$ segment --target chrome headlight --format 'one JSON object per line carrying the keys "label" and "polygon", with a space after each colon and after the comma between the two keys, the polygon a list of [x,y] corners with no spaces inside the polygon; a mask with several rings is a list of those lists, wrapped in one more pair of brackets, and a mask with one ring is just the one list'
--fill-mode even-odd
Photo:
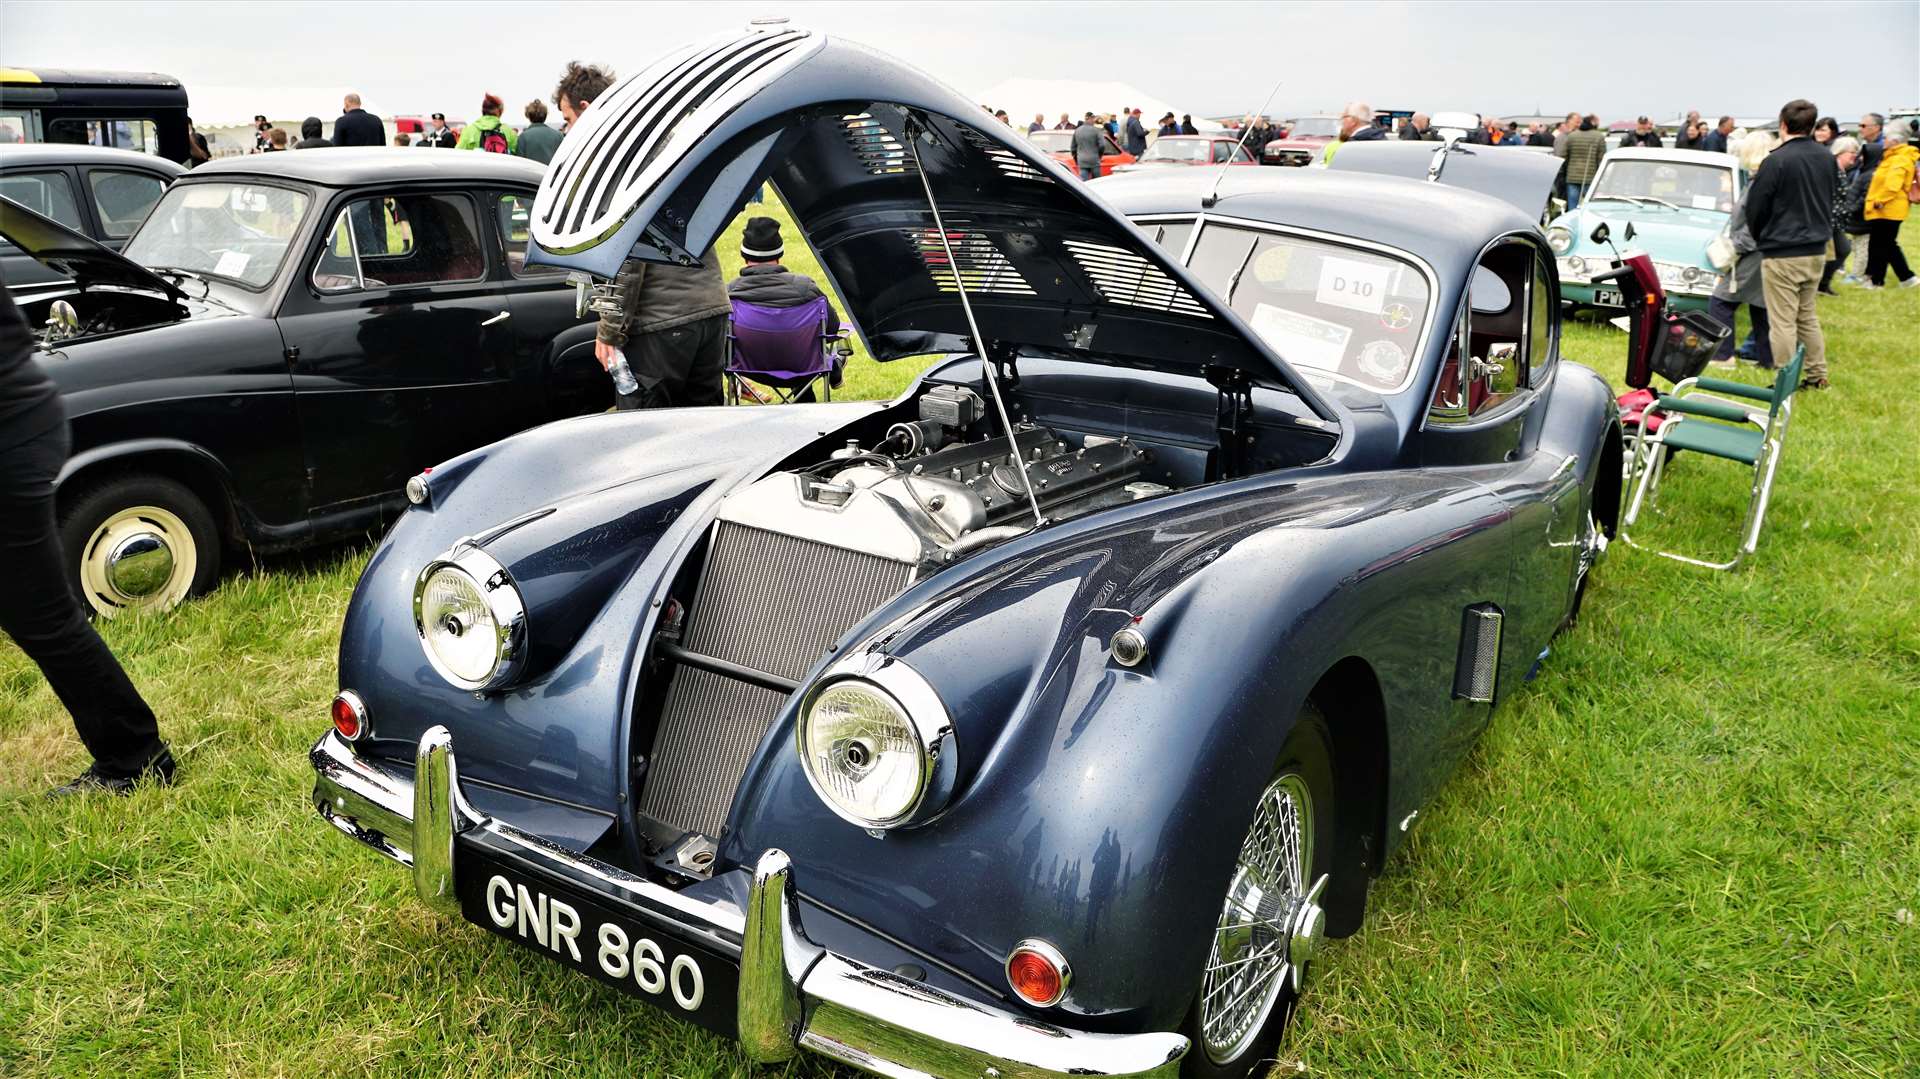
{"label": "chrome headlight", "polygon": [[1547,232],[1547,239],[1550,249],[1557,254],[1564,254],[1572,247],[1572,235],[1570,230],[1562,226],[1556,225],[1549,228]]}
{"label": "chrome headlight", "polygon": [[951,791],[957,763],[952,726],[946,710],[929,684],[903,662],[873,653],[852,656],[830,668],[804,698],[796,729],[798,749],[807,778],[817,795],[840,817],[865,829],[893,828],[924,822],[943,808]]}
{"label": "chrome headlight", "polygon": [[1586,270],[1586,264],[1585,259],[1580,256],[1569,256],[1566,260],[1566,268],[1573,273],[1584,277]]}
{"label": "chrome headlight", "polygon": [[459,546],[427,565],[417,578],[413,598],[414,622],[426,657],[437,672],[451,684],[465,690],[480,691],[504,685],[517,673],[525,654],[526,620],[524,603],[505,568],[483,550],[470,546]]}

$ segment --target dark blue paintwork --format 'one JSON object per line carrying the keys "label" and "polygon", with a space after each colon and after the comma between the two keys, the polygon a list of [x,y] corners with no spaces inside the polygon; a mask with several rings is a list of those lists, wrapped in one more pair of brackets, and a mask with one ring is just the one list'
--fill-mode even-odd
{"label": "dark blue paintwork", "polygon": [[[717,876],[694,891],[737,896],[740,868],[776,844],[794,857],[798,887],[816,910],[833,909],[835,948],[889,967],[906,948],[933,965],[940,985],[1008,1002],[1000,964],[1015,940],[1039,935],[1061,946],[1076,968],[1066,1012],[1075,1025],[1112,1030],[1170,1029],[1189,1005],[1233,858],[1283,741],[1309,697],[1329,717],[1344,829],[1335,839],[1336,926],[1353,929],[1368,880],[1402,837],[1397,823],[1431,797],[1488,722],[1489,707],[1452,696],[1463,607],[1494,602],[1508,615],[1498,687],[1509,692],[1573,609],[1577,544],[1588,510],[1609,525],[1617,502],[1618,429],[1611,395],[1598,375],[1557,357],[1558,322],[1548,323],[1549,353],[1506,406],[1444,426],[1427,412],[1475,264],[1494,245],[1520,243],[1553,267],[1528,216],[1493,198],[1391,178],[1232,168],[1211,217],[1386,244],[1432,271],[1439,318],[1419,346],[1411,386],[1386,396],[1309,374],[1310,398],[1285,390],[1295,370],[1276,359],[1272,383],[1253,392],[1251,471],[1225,480],[1204,472],[1218,398],[1192,362],[1086,349],[1023,347],[1008,404],[1038,422],[1081,433],[1125,432],[1164,449],[1159,464],[1188,490],[1052,525],[936,572],[869,616],[814,668],[886,631],[882,648],[926,676],[954,718],[960,760],[957,790],[942,816],[877,839],[837,818],[808,787],[793,748],[793,701],[765,735],[732,801]],[[645,862],[629,813],[634,730],[669,669],[647,665],[660,600],[686,584],[721,498],[775,468],[816,463],[851,437],[869,444],[932,383],[980,383],[979,360],[960,355],[928,372],[899,402],[598,416],[543,426],[435,469],[429,506],[409,510],[389,533],[355,592],[342,637],[341,682],[368,702],[377,755],[401,762],[428,726],[451,728],[464,777],[573,807],[575,818],[554,836],[633,865]],[[519,521],[487,546],[523,584],[537,659],[519,684],[481,699],[450,689],[426,663],[411,623],[410,592],[421,568],[460,538]],[[1199,217],[1210,169],[1098,184],[1096,200],[1070,199],[1073,212]],[[1131,670],[1109,660],[1107,638],[1134,617],[1150,642],[1150,660]],[[884,321],[906,318],[876,289],[854,310]],[[1111,218],[1106,227],[1144,253],[1152,243],[1133,225]],[[706,207],[704,188],[663,194],[666,206]],[[1251,333],[1210,293],[1206,304],[1232,333]],[[844,229],[858,202],[819,215]],[[1241,356],[1271,353],[1251,336]],[[797,205],[824,196],[782,190]]]}

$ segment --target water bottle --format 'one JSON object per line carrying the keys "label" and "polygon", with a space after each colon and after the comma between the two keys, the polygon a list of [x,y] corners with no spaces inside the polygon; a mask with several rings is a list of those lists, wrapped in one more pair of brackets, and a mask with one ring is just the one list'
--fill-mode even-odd
{"label": "water bottle", "polygon": [[622,349],[616,348],[614,352],[614,359],[607,369],[611,376],[617,393],[624,396],[635,394],[640,386],[632,372]]}

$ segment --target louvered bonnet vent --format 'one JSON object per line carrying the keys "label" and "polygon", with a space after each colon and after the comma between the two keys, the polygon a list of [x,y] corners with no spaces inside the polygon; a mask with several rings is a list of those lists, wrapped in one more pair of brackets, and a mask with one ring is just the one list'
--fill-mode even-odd
{"label": "louvered bonnet vent", "polygon": [[802,29],[775,26],[685,47],[616,82],[583,113],[551,161],[536,198],[531,227],[535,242],[550,252],[569,252],[592,246],[615,233],[665,177],[686,149],[713,130],[736,106],[818,51],[826,39]]}

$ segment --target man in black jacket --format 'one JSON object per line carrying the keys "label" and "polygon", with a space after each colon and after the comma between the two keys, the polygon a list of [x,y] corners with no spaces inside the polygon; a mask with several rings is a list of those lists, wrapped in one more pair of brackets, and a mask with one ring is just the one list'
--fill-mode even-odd
{"label": "man in black jacket", "polygon": [[301,132],[302,136],[301,140],[293,146],[293,150],[332,147],[332,142],[321,135],[323,124],[319,117],[309,116],[302,123]]}
{"label": "man in black jacket", "polygon": [[387,141],[384,127],[379,117],[363,109],[360,96],[356,93],[347,93],[343,100],[343,115],[335,121],[331,140],[333,145],[342,147],[357,146],[385,146]]}
{"label": "man in black jacket", "polygon": [[159,736],[155,715],[83,614],[80,602],[69,586],[69,569],[56,526],[53,481],[68,456],[70,441],[63,404],[53,383],[34,361],[32,331],[5,288],[0,288],[0,554],[9,570],[9,581],[0,591],[0,628],[39,666],[93,758],[93,764],[76,779],[52,791],[56,796],[92,792],[128,793],[142,780],[171,783],[175,772],[174,758]]}
{"label": "man in black jacket", "polygon": [[1803,386],[1819,389],[1828,386],[1824,341],[1815,306],[1818,286],[1831,233],[1831,209],[1838,175],[1830,151],[1810,137],[1818,114],[1814,104],[1798,98],[1783,107],[1780,114],[1781,145],[1767,156],[1744,197],[1745,221],[1762,256],[1762,272],[1773,354],[1779,363],[1786,363],[1797,343],[1806,349]]}
{"label": "man in black jacket", "polygon": [[[825,295],[811,277],[788,270],[782,263],[784,248],[779,223],[770,217],[749,218],[744,228],[740,251],[745,264],[738,277],[727,286],[729,300],[776,308],[799,307]],[[840,331],[840,321],[830,302],[827,306],[825,332],[830,336]],[[836,358],[828,385],[837,389],[842,383],[841,361]],[[797,400],[813,401],[810,386]]]}
{"label": "man in black jacket", "polygon": [[1623,147],[1663,148],[1663,142],[1648,116],[1643,115],[1638,118],[1635,130],[1626,135],[1621,143]]}

